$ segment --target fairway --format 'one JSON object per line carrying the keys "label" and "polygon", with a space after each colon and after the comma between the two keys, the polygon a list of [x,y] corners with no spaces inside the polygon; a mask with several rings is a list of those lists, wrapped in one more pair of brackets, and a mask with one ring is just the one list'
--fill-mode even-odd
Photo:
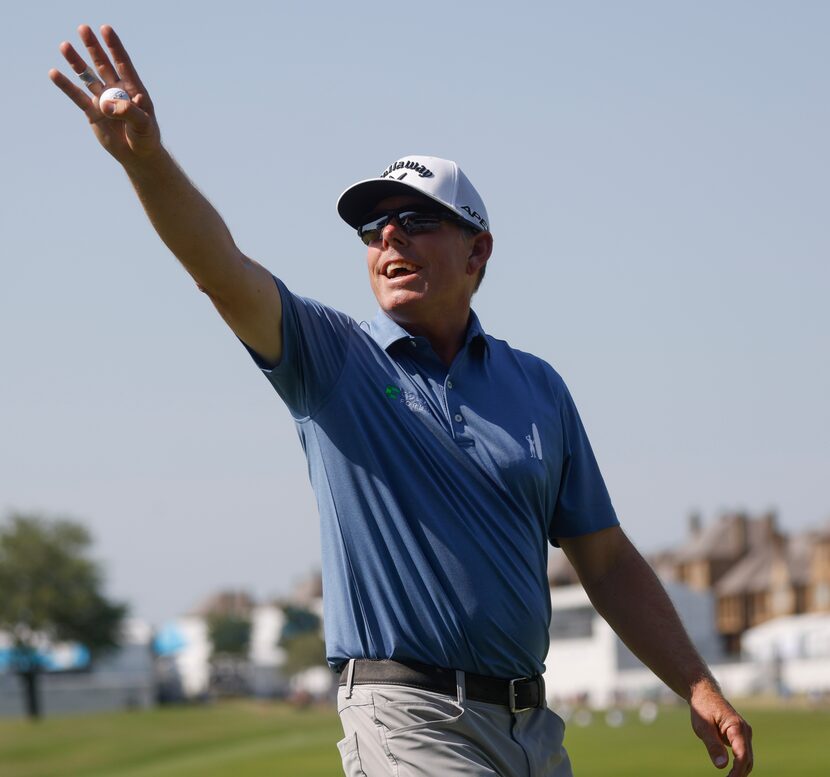
{"label": "fairway", "polygon": [[150,711],[47,719],[35,726],[24,721],[0,721],[0,774],[4,777],[55,777],[88,775],[122,777],[225,777],[258,777],[268,775],[307,775],[313,777],[336,775],[340,768],[335,742],[343,735],[334,709],[296,711],[284,705],[237,702],[200,707],[163,708]]}
{"label": "fairway", "polygon": [[[10,777],[335,777],[342,774],[335,744],[342,734],[335,711],[328,708],[298,711],[281,704],[234,702],[201,707],[164,708],[150,711],[47,719],[34,725],[22,720],[0,720],[0,776]],[[723,774],[709,764],[705,750],[691,733],[685,708],[663,708],[654,724],[646,725],[630,714],[621,727],[610,728],[599,714],[589,726],[569,725],[566,741],[577,777],[638,777],[667,774],[681,776]],[[830,773],[830,761],[826,741],[830,725],[830,712],[801,709],[764,709],[742,704],[756,734],[756,775],[823,777]]]}

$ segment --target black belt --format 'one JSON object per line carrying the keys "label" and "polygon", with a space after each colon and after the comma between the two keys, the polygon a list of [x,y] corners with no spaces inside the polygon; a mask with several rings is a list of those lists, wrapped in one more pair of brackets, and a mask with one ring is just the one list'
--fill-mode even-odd
{"label": "black belt", "polygon": [[[412,662],[403,663],[391,660],[378,660],[356,659],[353,665],[351,685],[379,684],[412,687],[453,696],[457,695],[456,671]],[[468,699],[507,706],[512,713],[545,706],[545,686],[543,676],[523,677],[508,680],[465,672],[465,694]],[[350,664],[346,663],[340,673],[339,686],[345,686],[350,681],[349,674]]]}

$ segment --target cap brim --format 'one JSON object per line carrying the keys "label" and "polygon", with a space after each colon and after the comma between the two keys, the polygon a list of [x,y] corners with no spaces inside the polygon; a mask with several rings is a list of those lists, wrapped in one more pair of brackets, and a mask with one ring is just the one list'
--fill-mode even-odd
{"label": "cap brim", "polygon": [[362,224],[364,219],[372,210],[381,199],[398,194],[408,194],[413,193],[423,198],[432,200],[448,210],[456,212],[443,202],[418,188],[397,180],[372,178],[358,182],[347,189],[340,196],[337,203],[337,210],[341,218],[352,227],[356,229]]}

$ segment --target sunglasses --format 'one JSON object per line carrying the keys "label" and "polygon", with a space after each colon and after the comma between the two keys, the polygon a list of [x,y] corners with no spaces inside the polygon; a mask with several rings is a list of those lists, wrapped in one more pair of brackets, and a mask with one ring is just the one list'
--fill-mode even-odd
{"label": "sunglasses", "polygon": [[411,205],[407,207],[373,214],[370,219],[357,228],[357,234],[366,245],[380,239],[382,230],[394,218],[406,234],[411,235],[439,230],[442,221],[456,222],[465,226],[470,226],[466,220],[449,212],[414,210]]}

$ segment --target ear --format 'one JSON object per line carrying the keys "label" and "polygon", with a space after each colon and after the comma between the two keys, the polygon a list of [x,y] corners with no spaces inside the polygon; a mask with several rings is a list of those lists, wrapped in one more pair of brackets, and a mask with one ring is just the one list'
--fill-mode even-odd
{"label": "ear", "polygon": [[470,240],[470,252],[468,256],[467,267],[467,273],[470,275],[477,275],[479,271],[486,263],[490,257],[493,247],[493,235],[489,232],[477,232]]}

